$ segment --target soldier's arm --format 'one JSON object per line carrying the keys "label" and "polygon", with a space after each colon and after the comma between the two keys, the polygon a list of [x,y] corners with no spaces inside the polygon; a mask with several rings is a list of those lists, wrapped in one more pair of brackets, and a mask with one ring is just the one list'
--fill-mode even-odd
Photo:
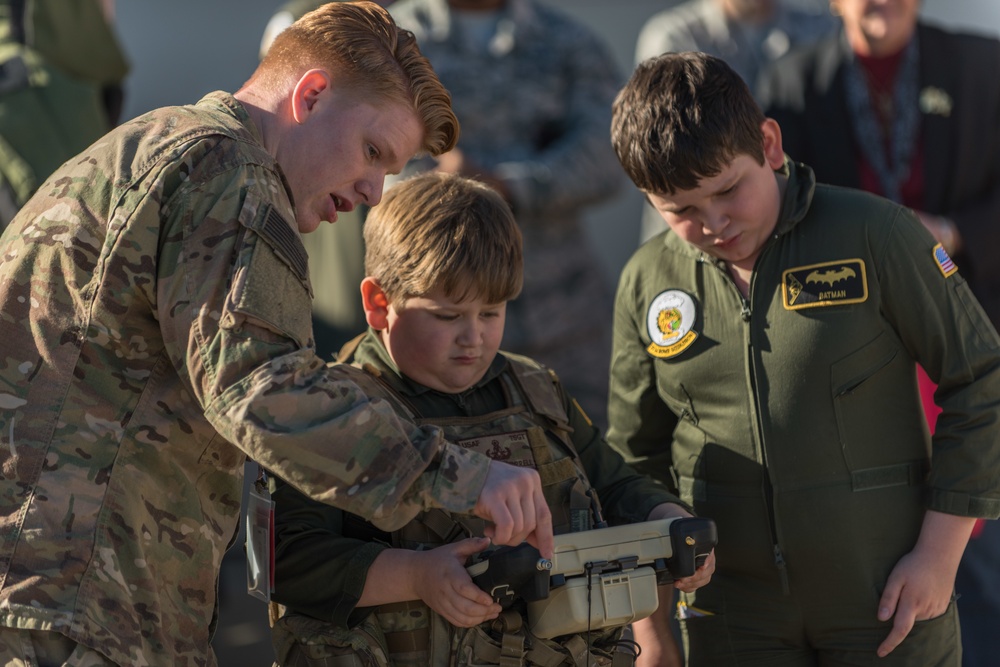
{"label": "soldier's arm", "polygon": [[544,518],[531,501],[534,491],[528,472],[515,472],[487,482],[490,459],[445,442],[437,428],[421,428],[400,420],[383,400],[370,400],[352,379],[320,362],[312,345],[310,289],[304,268],[305,254],[289,210],[273,205],[271,192],[282,188],[275,174],[262,169],[229,170],[202,181],[190,177],[161,209],[153,204],[136,215],[151,218],[130,223],[162,225],[156,305],[168,352],[179,374],[213,426],[228,441],[308,495],[370,519],[385,529],[399,528],[424,508],[436,507],[493,518],[501,535],[517,537],[531,533]]}

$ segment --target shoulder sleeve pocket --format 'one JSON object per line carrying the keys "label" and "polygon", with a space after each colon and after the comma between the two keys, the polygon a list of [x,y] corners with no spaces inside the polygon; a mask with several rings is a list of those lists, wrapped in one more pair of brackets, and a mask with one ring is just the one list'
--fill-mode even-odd
{"label": "shoulder sleeve pocket", "polygon": [[[259,199],[249,194],[240,215],[240,222],[244,229],[244,242],[239,254],[240,266],[235,270],[230,301],[234,324],[248,321],[291,338],[303,347],[312,345],[311,299],[312,292],[308,276],[307,253],[296,229],[270,204],[259,205]],[[231,318],[223,318],[224,327]]]}

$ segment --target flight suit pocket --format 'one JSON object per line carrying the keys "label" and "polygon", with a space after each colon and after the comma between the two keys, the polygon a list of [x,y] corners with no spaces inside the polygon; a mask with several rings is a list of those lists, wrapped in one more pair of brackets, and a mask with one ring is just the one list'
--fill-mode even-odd
{"label": "flight suit pocket", "polygon": [[[884,413],[886,406],[884,396],[901,389],[893,384],[900,379],[900,369],[889,369],[895,363],[901,363],[897,347],[888,335],[882,333],[867,344],[831,366],[831,389],[841,448],[847,470],[853,475],[860,473],[862,477],[858,483],[862,487],[876,488],[911,483],[909,472],[898,466],[919,460],[922,456],[924,436],[918,414],[911,427],[900,426],[900,419],[887,419]],[[915,379],[916,367],[907,362],[913,373]],[[900,397],[900,405],[906,399]]]}
{"label": "flight suit pocket", "polygon": [[724,597],[719,590],[711,592],[706,588],[691,594],[682,592],[676,607],[676,616],[680,625],[685,654],[698,656],[698,664],[713,665],[734,665],[736,661],[728,628]]}
{"label": "flight suit pocket", "polygon": [[673,464],[676,469],[676,474],[687,477],[699,477],[705,474],[703,458],[707,437],[703,430],[698,426],[699,420],[692,402],[682,385],[679,390],[684,393],[682,398],[660,392],[660,395],[672,412],[678,417],[676,426],[673,434],[674,448]]}
{"label": "flight suit pocket", "polygon": [[691,400],[683,386],[678,387],[683,393],[683,397],[679,398],[661,391],[661,396],[670,409],[677,415],[679,421],[686,421],[693,425],[698,425],[698,418]]}

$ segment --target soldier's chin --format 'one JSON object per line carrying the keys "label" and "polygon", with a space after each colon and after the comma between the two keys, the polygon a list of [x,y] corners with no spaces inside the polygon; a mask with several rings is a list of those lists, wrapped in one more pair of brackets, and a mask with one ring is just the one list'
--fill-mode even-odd
{"label": "soldier's chin", "polygon": [[[322,225],[325,220],[319,216],[312,216],[300,215],[296,217],[296,222],[299,232],[303,234],[310,233],[317,230]],[[336,215],[333,215],[334,220],[329,220],[331,223],[336,221]],[[326,218],[331,216],[322,216]]]}

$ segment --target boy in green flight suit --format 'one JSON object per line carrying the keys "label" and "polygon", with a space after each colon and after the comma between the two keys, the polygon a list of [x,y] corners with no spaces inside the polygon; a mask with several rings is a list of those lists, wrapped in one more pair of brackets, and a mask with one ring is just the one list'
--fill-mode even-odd
{"label": "boy in green flight suit", "polygon": [[[676,482],[681,499],[719,524],[718,568],[711,585],[684,596],[682,623],[690,665],[862,665],[935,665],[957,665],[960,652],[958,622],[952,598],[956,570],[976,517],[1000,517],[1000,339],[950,258],[909,210],[867,193],[816,184],[812,169],[783,155],[779,125],[761,113],[745,84],[723,61],[700,53],[663,54],[640,64],[615,102],[611,138],[623,167],[670,228],[638,249],[623,271],[616,302],[608,442],[629,454],[639,470]],[[927,431],[916,383],[918,362],[938,385],[936,401],[943,409],[933,440]],[[657,631],[658,613],[635,627],[639,644]]]}
{"label": "boy in green flight suit", "polygon": [[[406,180],[390,190],[365,223],[366,274],[360,288],[369,331],[344,348],[341,358],[355,364],[360,385],[389,402],[405,418],[441,426],[453,441],[509,463],[538,469],[556,534],[593,528],[596,514],[615,524],[690,515],[666,487],[633,471],[607,444],[550,370],[526,358],[498,352],[504,326],[505,305],[521,291],[522,261],[520,233],[506,202],[485,184],[453,175],[429,173]],[[465,568],[468,559],[489,546],[483,521],[437,511],[425,512],[399,531],[385,534],[354,516],[313,501],[278,480],[274,488],[276,551],[274,600],[286,606],[273,631],[279,665],[389,665],[502,664],[540,664],[585,664],[588,654],[601,665],[608,664],[620,633],[594,630],[589,644],[584,633],[548,641],[527,636],[517,612],[505,611],[473,583]],[[708,581],[715,563],[712,556],[694,575],[674,583],[681,590],[693,590]]]}

